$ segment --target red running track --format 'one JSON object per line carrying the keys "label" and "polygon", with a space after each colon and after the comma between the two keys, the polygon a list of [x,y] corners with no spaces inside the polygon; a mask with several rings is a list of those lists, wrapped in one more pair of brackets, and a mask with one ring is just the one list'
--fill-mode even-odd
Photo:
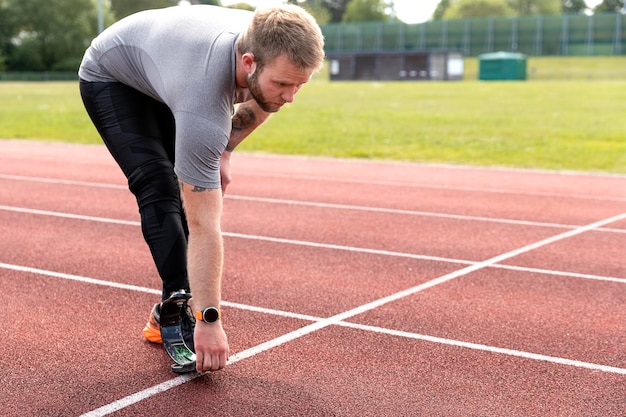
{"label": "red running track", "polygon": [[234,179],[226,199],[223,225],[225,244],[224,321],[233,353],[226,370],[211,374],[176,376],[163,349],[142,340],[141,331],[152,304],[159,300],[160,284],[141,236],[135,202],[105,147],[0,140],[0,280],[2,300],[0,403],[6,416],[134,416],[138,415],[243,416],[625,416],[626,401],[626,177],[601,175],[234,154]]}

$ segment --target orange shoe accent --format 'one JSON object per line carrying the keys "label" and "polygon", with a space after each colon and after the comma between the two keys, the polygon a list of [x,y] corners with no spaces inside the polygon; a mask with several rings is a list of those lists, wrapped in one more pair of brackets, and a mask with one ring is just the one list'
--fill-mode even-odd
{"label": "orange shoe accent", "polygon": [[148,321],[145,326],[143,330],[143,335],[146,340],[152,343],[162,344],[162,340],[161,336],[159,320],[159,304],[156,304],[153,308],[149,317]]}

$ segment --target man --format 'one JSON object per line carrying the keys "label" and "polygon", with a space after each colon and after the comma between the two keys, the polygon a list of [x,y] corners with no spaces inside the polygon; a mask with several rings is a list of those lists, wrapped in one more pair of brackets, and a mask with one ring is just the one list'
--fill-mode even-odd
{"label": "man", "polygon": [[[197,372],[220,370],[225,366],[229,352],[228,342],[220,320],[221,283],[223,251],[220,223],[223,195],[230,180],[230,156],[233,149],[274,112],[293,100],[296,93],[324,63],[323,36],[313,18],[301,8],[287,5],[250,12],[211,6],[196,5],[144,11],[125,18],[111,26],[95,39],[85,54],[79,71],[81,95],[88,113],[110,152],[128,179],[129,188],[136,197],[141,217],[142,231],[150,249],[163,285],[162,302],[173,293],[183,290],[194,294],[191,303],[198,319],[194,331]],[[159,303],[153,307],[143,335],[150,341],[159,342]],[[202,311],[213,312],[205,322]]]}

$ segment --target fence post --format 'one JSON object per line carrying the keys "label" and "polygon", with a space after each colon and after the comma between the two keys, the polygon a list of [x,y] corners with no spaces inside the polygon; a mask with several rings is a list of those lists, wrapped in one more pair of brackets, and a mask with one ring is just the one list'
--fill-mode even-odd
{"label": "fence post", "polygon": [[[621,28],[622,14],[617,12],[616,17],[615,42],[614,45],[614,54],[617,55],[621,55]],[[626,4],[625,2],[624,10],[626,13]]]}
{"label": "fence post", "polygon": [[488,18],[488,24],[487,43],[487,52],[493,52],[493,18],[489,17],[491,18]]}
{"label": "fence post", "polygon": [[511,50],[515,52],[517,51],[518,47],[518,17],[514,17],[511,22],[512,26],[511,33]]}
{"label": "fence post", "polygon": [[464,30],[464,53],[467,57],[471,55],[471,43],[470,24],[471,26],[470,20],[466,19],[465,21]]}
{"label": "fence post", "polygon": [[569,40],[569,15],[564,15],[563,18],[562,28],[561,35],[561,55],[568,55],[569,51],[568,52]]}
{"label": "fence post", "polygon": [[593,15],[592,15],[588,17],[588,22],[587,43],[587,55],[593,55],[593,35],[594,23],[594,19]]}
{"label": "fence post", "polygon": [[542,55],[542,46],[543,38],[542,40],[543,28],[543,15],[542,17],[541,15],[537,17],[536,25],[535,53],[538,57]]}

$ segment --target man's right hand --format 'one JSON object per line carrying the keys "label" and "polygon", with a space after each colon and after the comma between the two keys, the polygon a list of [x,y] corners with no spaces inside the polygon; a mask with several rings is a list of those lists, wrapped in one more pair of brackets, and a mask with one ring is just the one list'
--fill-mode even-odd
{"label": "man's right hand", "polygon": [[201,372],[215,371],[225,368],[229,355],[229,348],[227,338],[220,321],[213,323],[207,323],[197,320],[194,333],[194,342],[196,357],[196,371]]}

